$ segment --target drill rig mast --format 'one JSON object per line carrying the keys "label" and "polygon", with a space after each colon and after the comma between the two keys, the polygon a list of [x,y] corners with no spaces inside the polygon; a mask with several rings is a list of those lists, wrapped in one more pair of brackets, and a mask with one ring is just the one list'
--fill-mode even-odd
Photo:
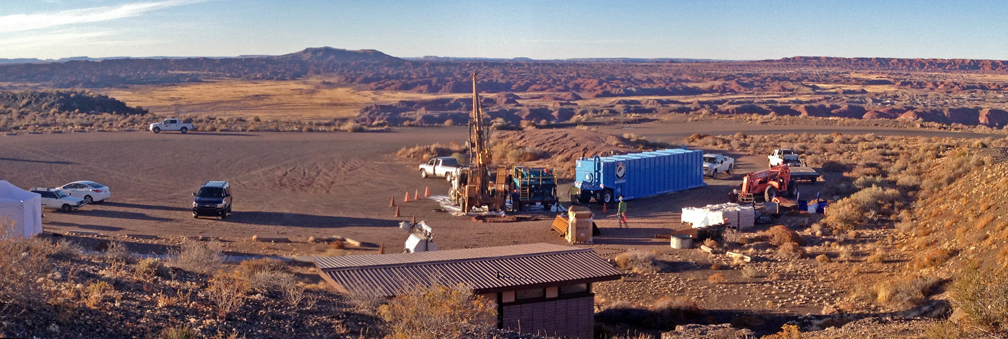
{"label": "drill rig mast", "polygon": [[460,170],[459,175],[455,176],[449,194],[453,201],[466,212],[470,211],[472,207],[486,206],[491,211],[505,210],[507,197],[511,191],[507,168],[490,164],[491,156],[490,151],[487,145],[489,133],[483,121],[483,114],[476,84],[476,73],[472,73],[473,87],[473,110],[470,117],[468,149],[470,160],[470,166]]}

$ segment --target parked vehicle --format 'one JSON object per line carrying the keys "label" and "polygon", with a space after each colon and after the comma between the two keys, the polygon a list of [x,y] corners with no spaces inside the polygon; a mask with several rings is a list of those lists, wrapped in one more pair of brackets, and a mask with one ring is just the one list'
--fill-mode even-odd
{"label": "parked vehicle", "polygon": [[200,188],[198,192],[193,193],[194,197],[192,212],[194,219],[201,215],[208,216],[218,216],[222,219],[226,219],[228,215],[232,210],[232,196],[229,183],[225,181],[209,181]]}
{"label": "parked vehicle", "polygon": [[784,164],[788,165],[791,179],[797,181],[807,181],[811,183],[816,183],[820,175],[816,170],[810,167],[806,166],[797,153],[794,152],[790,149],[776,149],[768,156],[770,168]]}
{"label": "parked vehicle", "polygon": [[517,166],[512,169],[511,179],[513,184],[512,207],[515,211],[520,211],[524,206],[537,205],[548,206],[557,202],[556,191],[556,177],[552,170],[542,167],[531,167]]}
{"label": "parked vehicle", "polygon": [[43,208],[49,208],[61,210],[67,212],[78,209],[86,204],[84,199],[73,197],[61,190],[53,188],[47,188],[38,187],[30,189],[31,192],[39,194],[41,197],[41,204]]}
{"label": "parked vehicle", "polygon": [[647,197],[705,186],[703,179],[703,152],[699,150],[673,149],[605,157],[584,158],[577,160],[575,181],[571,187],[570,194],[571,200],[586,203],[594,198],[597,202],[609,203],[621,196],[626,200]]}
{"label": "parked vehicle", "polygon": [[157,133],[161,131],[178,131],[184,134],[189,130],[193,129],[193,125],[190,123],[182,122],[178,119],[174,118],[169,118],[156,123],[152,123],[149,128],[152,132]]}
{"label": "parked vehicle", "polygon": [[426,178],[430,176],[440,177],[444,177],[447,181],[451,182],[453,177],[456,176],[460,167],[456,158],[450,157],[435,157],[427,162],[419,165],[419,169],[421,177]]}
{"label": "parked vehicle", "polygon": [[776,149],[768,155],[769,165],[771,167],[778,166],[782,164],[786,164],[790,166],[800,166],[801,164],[799,157],[799,155],[790,149]]}
{"label": "parked vehicle", "polygon": [[110,198],[110,190],[107,186],[91,181],[76,181],[64,185],[58,188],[71,196],[81,198],[88,204],[96,202],[103,202]]}
{"label": "parked vehicle", "polygon": [[734,166],[734,159],[720,154],[704,154],[703,159],[703,166],[704,174],[716,179],[719,173],[730,173]]}

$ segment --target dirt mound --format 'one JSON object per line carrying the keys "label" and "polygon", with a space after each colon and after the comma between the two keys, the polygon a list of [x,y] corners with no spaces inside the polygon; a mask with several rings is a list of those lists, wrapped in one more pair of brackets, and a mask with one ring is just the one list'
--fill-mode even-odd
{"label": "dirt mound", "polygon": [[513,131],[498,131],[493,135],[494,143],[508,143],[528,149],[533,149],[543,154],[540,160],[536,160],[530,163],[531,165],[548,166],[557,170],[559,176],[569,178],[574,174],[575,161],[579,158],[590,157],[597,155],[606,156],[614,154],[623,154],[641,150],[642,146],[638,143],[622,137],[595,131],[574,129],[545,129],[543,130]]}

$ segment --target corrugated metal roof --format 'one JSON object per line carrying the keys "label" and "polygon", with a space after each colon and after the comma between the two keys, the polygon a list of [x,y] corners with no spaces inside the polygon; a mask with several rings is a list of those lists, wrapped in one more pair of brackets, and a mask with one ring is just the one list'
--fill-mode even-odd
{"label": "corrugated metal roof", "polygon": [[470,284],[476,292],[490,292],[528,286],[554,284],[566,282],[577,283],[619,279],[620,273],[591,249],[549,244],[529,244],[523,245],[386,255],[362,255],[338,257],[317,257],[316,263],[323,277],[338,288],[349,293],[374,296],[393,296],[415,286],[428,286],[434,284],[452,286],[462,283]]}

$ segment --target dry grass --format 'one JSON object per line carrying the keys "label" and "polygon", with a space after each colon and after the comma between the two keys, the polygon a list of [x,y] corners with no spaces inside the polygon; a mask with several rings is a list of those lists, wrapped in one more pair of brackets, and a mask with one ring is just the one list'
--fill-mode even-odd
{"label": "dry grass", "polygon": [[170,271],[168,269],[161,260],[154,258],[145,258],[138,261],[134,268],[134,279],[143,282],[151,282],[156,277],[166,277]]}
{"label": "dry grass", "polygon": [[391,338],[414,339],[437,339],[464,338],[472,332],[489,330],[496,321],[494,316],[495,303],[473,294],[471,287],[462,284],[452,287],[436,285],[428,287],[414,287],[411,291],[395,298],[379,308],[378,313],[388,324],[392,333]]}
{"label": "dry grass", "polygon": [[206,274],[218,270],[222,263],[222,257],[223,249],[221,244],[215,241],[203,242],[188,239],[184,239],[177,250],[174,250],[169,253],[175,257],[173,264],[175,267],[194,272]]}
{"label": "dry grass", "polygon": [[933,277],[906,277],[883,281],[875,286],[876,296],[878,303],[889,307],[902,309],[914,307],[924,301],[930,293],[932,288],[940,281]]}
{"label": "dry grass", "polygon": [[85,305],[91,308],[98,308],[106,297],[115,297],[116,293],[115,289],[108,283],[104,281],[98,281],[88,285],[86,292]]}
{"label": "dry grass", "polygon": [[322,120],[355,117],[362,108],[373,103],[392,103],[404,100],[427,100],[437,98],[451,98],[471,96],[464,93],[444,95],[401,92],[360,90],[349,87],[327,85],[323,81],[332,80],[318,77],[286,81],[237,80],[233,79],[155,86],[132,86],[108,90],[104,93],[123,101],[132,106],[141,106],[158,115],[211,114],[223,117],[247,117],[256,116],[264,120]]}
{"label": "dry grass", "polygon": [[1008,283],[1008,273],[1004,270],[987,269],[981,268],[979,262],[974,261],[967,264],[961,273],[957,275],[950,287],[953,304],[964,311],[972,324],[985,331],[998,332],[1008,330]]}
{"label": "dry grass", "polygon": [[23,308],[32,308],[41,306],[46,302],[41,284],[37,283],[48,271],[49,265],[47,255],[53,253],[55,246],[36,239],[29,240],[24,238],[19,232],[14,229],[15,223],[9,217],[5,216],[0,219],[0,282],[0,300],[6,301],[0,305],[0,313],[8,312],[11,307]]}
{"label": "dry grass", "polygon": [[654,273],[658,271],[657,260],[656,256],[652,253],[634,250],[631,250],[617,255],[614,260],[619,268],[636,273]]}
{"label": "dry grass", "polygon": [[206,291],[207,297],[218,308],[218,315],[222,318],[241,307],[245,302],[245,294],[250,290],[251,284],[250,280],[241,272],[237,270],[228,272],[220,270],[210,279],[210,283]]}

